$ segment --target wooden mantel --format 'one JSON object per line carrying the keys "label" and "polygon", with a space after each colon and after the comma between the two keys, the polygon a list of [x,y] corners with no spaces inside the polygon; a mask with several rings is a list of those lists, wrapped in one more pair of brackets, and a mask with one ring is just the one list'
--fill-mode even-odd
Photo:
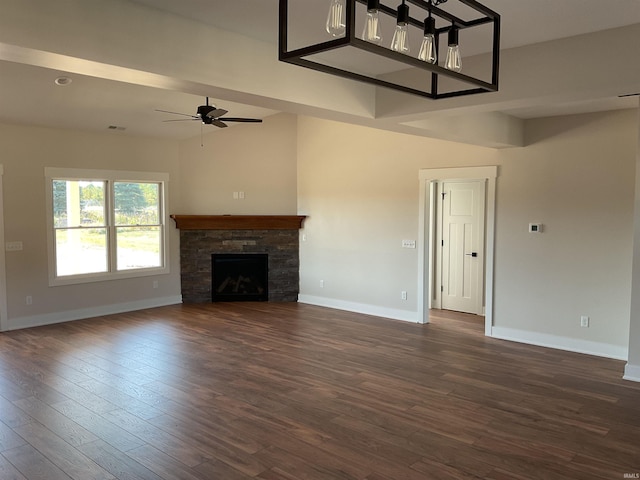
{"label": "wooden mantel", "polygon": [[301,228],[306,216],[272,215],[169,215],[176,223],[176,228],[184,230],[292,230]]}

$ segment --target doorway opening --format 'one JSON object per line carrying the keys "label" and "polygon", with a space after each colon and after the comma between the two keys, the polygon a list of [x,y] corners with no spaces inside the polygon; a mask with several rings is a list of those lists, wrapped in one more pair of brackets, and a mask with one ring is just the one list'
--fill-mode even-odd
{"label": "doorway opening", "polygon": [[[495,208],[495,191],[498,166],[486,166],[482,167],[469,167],[419,170],[420,190],[418,253],[419,268],[418,287],[418,318],[420,323],[429,323],[429,308],[439,308],[436,294],[444,285],[440,283],[441,279],[437,275],[438,250],[437,237],[438,202],[436,196],[439,182],[459,183],[463,184],[472,181],[480,181],[485,186],[484,241],[484,273],[481,283],[483,287],[480,297],[484,309],[485,321],[485,335],[491,336],[493,321],[493,287]],[[473,250],[468,252],[471,259],[479,258],[480,252]],[[474,251],[478,256],[473,258]]]}

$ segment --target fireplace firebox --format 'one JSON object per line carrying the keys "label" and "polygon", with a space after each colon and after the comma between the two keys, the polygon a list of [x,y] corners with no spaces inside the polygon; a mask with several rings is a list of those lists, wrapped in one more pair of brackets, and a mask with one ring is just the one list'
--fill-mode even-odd
{"label": "fireplace firebox", "polygon": [[233,301],[268,301],[268,254],[239,254],[212,254],[212,302]]}

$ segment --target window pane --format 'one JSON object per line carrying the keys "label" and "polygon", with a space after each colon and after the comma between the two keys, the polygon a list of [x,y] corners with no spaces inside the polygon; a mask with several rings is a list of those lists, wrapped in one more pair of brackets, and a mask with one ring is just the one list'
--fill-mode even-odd
{"label": "window pane", "polygon": [[59,227],[98,226],[105,226],[105,183],[99,181],[53,180],[53,192],[54,226]]}
{"label": "window pane", "polygon": [[117,225],[156,225],[160,224],[159,215],[159,183],[119,182],[115,182],[114,185],[115,220]]}
{"label": "window pane", "polygon": [[142,268],[161,267],[161,231],[160,227],[119,227],[116,229],[117,241],[117,270],[123,270]]}
{"label": "window pane", "polygon": [[56,256],[57,276],[64,276],[81,274],[106,272],[108,268],[107,263],[107,233],[105,228],[83,228],[81,229],[60,229],[56,230]]}

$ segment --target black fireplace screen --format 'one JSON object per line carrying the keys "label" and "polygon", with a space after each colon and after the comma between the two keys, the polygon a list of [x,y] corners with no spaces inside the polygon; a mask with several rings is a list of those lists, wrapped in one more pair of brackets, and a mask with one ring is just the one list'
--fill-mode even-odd
{"label": "black fireplace screen", "polygon": [[268,254],[212,254],[212,301],[268,301]]}

